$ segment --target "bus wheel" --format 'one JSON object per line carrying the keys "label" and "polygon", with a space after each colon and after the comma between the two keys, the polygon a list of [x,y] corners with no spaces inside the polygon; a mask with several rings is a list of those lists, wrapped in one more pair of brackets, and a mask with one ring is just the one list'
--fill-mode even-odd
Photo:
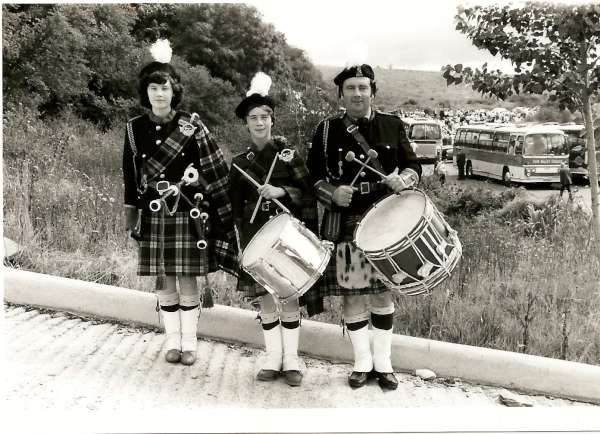
{"label": "bus wheel", "polygon": [[503,170],[502,180],[505,186],[509,187],[512,185],[511,180],[511,174],[508,168],[505,167]]}
{"label": "bus wheel", "polygon": [[466,162],[465,172],[465,176],[468,178],[473,178],[473,173],[471,160]]}

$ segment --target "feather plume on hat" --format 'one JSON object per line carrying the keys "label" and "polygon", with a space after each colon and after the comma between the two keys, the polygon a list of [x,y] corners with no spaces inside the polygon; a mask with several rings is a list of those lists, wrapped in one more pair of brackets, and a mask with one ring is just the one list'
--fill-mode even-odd
{"label": "feather plume on hat", "polygon": [[167,39],[158,39],[150,48],[151,55],[155,61],[162,63],[170,63],[172,56],[172,51],[170,43]]}
{"label": "feather plume on hat", "polygon": [[246,96],[235,109],[236,116],[242,119],[244,119],[248,112],[255,107],[264,106],[268,106],[274,111],[275,107],[275,103],[272,98],[268,95],[272,82],[271,77],[263,72],[257,72],[254,76],[251,81],[250,89],[246,92]]}
{"label": "feather plume on hat", "polygon": [[272,79],[266,74],[262,72],[257,72],[252,79],[251,82],[250,88],[246,94],[247,97],[253,94],[258,94],[262,96],[267,96],[269,91],[272,84]]}

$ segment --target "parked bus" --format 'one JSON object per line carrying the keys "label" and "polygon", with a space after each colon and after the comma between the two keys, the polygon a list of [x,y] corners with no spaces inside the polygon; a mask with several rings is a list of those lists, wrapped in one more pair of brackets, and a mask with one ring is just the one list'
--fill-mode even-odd
{"label": "parked bus", "polygon": [[[573,177],[580,177],[588,179],[589,175],[588,170],[588,155],[585,134],[585,126],[572,123],[570,124],[561,124],[556,126],[566,134],[569,151],[569,167]],[[600,176],[600,150],[596,149],[597,172]]]}
{"label": "parked bus", "polygon": [[431,162],[435,161],[437,156],[442,154],[442,132],[440,123],[436,120],[424,118],[402,118],[408,138],[419,160],[425,162]]}
{"label": "parked bus", "polygon": [[511,182],[526,183],[550,183],[559,182],[558,170],[561,162],[568,162],[568,151],[565,134],[559,129],[554,126],[499,124],[482,124],[458,127],[455,137],[455,155],[460,152],[464,152],[466,159],[465,173],[468,177],[478,175],[501,180],[507,184]]}

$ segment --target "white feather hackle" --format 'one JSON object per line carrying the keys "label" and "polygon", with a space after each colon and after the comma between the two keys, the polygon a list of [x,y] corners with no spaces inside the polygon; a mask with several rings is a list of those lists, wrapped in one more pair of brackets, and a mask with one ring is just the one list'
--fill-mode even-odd
{"label": "white feather hackle", "polygon": [[364,64],[367,62],[368,52],[368,44],[364,41],[358,41],[348,45],[348,51],[346,57],[346,68]]}
{"label": "white feather hackle", "polygon": [[247,97],[253,94],[258,94],[262,96],[267,96],[272,83],[272,79],[266,74],[262,72],[257,72],[254,76],[251,81],[251,85],[249,90],[246,94]]}
{"label": "white feather hackle", "polygon": [[170,63],[172,55],[172,50],[169,41],[166,39],[158,39],[150,48],[151,55],[155,61],[162,63]]}

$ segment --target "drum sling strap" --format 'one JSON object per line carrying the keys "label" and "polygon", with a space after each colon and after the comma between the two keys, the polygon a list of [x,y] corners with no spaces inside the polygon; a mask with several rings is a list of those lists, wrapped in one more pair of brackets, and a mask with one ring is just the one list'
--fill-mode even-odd
{"label": "drum sling strap", "polygon": [[[364,137],[360,132],[358,126],[352,123],[347,115],[345,115],[342,120],[346,129],[354,138],[361,147],[366,156],[371,149],[368,143]],[[385,173],[385,172],[380,162],[377,157],[371,159],[374,168],[380,172]]]}
{"label": "drum sling strap", "polygon": [[[332,210],[326,214],[323,223],[323,233],[326,238],[336,242],[338,239],[341,227],[341,212]],[[357,125],[352,123],[350,119],[347,115],[343,115],[342,120],[347,132],[351,134],[366,155],[371,149],[368,143],[362,134],[361,134]],[[375,169],[385,174],[385,172],[378,158],[372,158],[371,161]]]}

